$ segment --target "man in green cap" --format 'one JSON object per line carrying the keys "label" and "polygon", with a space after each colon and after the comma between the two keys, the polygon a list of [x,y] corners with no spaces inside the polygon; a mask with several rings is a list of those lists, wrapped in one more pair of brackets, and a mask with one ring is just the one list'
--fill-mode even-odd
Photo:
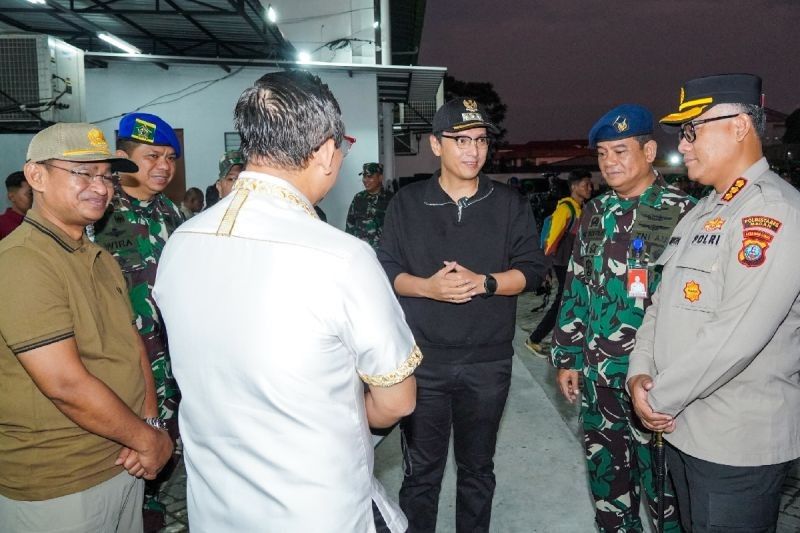
{"label": "man in green cap", "polygon": [[[166,422],[174,440],[178,436],[177,413],[181,393],[173,376],[166,338],[166,332],[156,305],[151,294],[161,253],[168,238],[184,220],[178,208],[163,192],[174,177],[177,159],[181,154],[181,146],[172,127],[157,116],[143,113],[133,113],[121,118],[118,130],[117,154],[132,159],[138,166],[138,172],[123,172],[114,187],[114,193],[105,216],[93,226],[95,242],[107,249],[117,260],[125,276],[138,330],[147,350],[155,381],[160,415]],[[154,530],[163,524],[165,508],[157,499],[159,484],[157,480],[147,484],[145,491],[145,531]]]}
{"label": "man in green cap", "polygon": [[373,249],[377,249],[381,236],[386,211],[393,194],[383,188],[383,164],[373,163],[364,163],[362,172],[360,173],[365,189],[355,195],[348,211],[346,222],[346,232],[368,243]]}
{"label": "man in green cap", "polygon": [[219,172],[218,179],[215,185],[219,195],[219,199],[225,198],[231,191],[239,175],[242,171],[244,166],[244,161],[240,151],[227,151],[221,158],[219,162]]}

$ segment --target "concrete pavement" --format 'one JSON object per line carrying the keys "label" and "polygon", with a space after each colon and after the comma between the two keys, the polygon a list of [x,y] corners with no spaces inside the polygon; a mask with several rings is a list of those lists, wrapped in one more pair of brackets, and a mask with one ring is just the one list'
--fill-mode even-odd
{"label": "concrete pavement", "polygon": [[[547,362],[532,355],[523,344],[528,333],[538,321],[542,313],[531,314],[530,309],[542,301],[540,297],[525,295],[519,299],[514,363],[511,389],[498,439],[496,462],[497,487],[493,507],[492,531],[499,533],[577,533],[594,531],[593,508],[586,480],[576,408],[563,400],[554,385],[554,371]],[[377,447],[375,465],[376,474],[391,495],[396,497],[402,478],[402,460],[400,452],[399,431],[395,430]],[[163,497],[168,509],[167,526],[163,531],[172,533],[189,531],[186,510],[186,472],[181,463],[163,489]],[[778,533],[797,533],[800,529],[800,469],[796,466],[784,487]],[[448,463],[442,490],[437,532],[449,533],[454,531],[455,486],[455,467]],[[269,521],[265,516],[265,532]]]}

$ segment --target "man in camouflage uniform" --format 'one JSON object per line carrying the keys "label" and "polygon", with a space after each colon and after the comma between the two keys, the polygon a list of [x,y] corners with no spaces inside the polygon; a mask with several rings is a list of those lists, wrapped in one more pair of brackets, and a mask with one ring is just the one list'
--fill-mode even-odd
{"label": "man in camouflage uniform", "polygon": [[[117,154],[134,160],[140,169],[136,174],[121,174],[121,180],[114,187],[114,194],[105,216],[94,225],[94,239],[115,257],[125,275],[138,330],[147,350],[154,376],[160,417],[165,420],[173,440],[177,438],[177,413],[180,393],[173,375],[168,351],[166,333],[152,295],[159,258],[169,235],[184,221],[177,206],[162,193],[175,175],[175,159],[181,156],[181,146],[172,128],[156,115],[133,113],[121,118]],[[156,499],[163,476],[145,485],[145,531],[154,530],[163,523],[165,507]]]}
{"label": "man in camouflage uniform", "polygon": [[[582,217],[569,265],[564,294],[554,335],[551,363],[558,368],[557,379],[562,394],[572,403],[577,399],[579,374],[584,374],[581,407],[585,450],[591,490],[595,502],[597,527],[604,532],[643,531],[639,516],[640,496],[643,487],[653,521],[657,516],[657,501],[649,446],[650,436],[633,412],[630,399],[624,390],[629,354],[633,347],[635,335],[660,276],[651,266],[663,250],[675,225],[692,206],[695,201],[675,187],[667,185],[652,167],[657,147],[652,138],[653,120],[649,111],[641,106],[626,104],[613,109],[596,122],[589,135],[590,146],[597,148],[599,167],[611,190],[588,203]],[[664,531],[681,531],[673,490],[669,486],[664,499],[665,518]],[[630,297],[637,277],[648,289],[647,297]]]}
{"label": "man in camouflage uniform", "polygon": [[365,163],[361,174],[365,190],[355,194],[349,209],[346,221],[346,232],[368,243],[373,249],[377,249],[381,236],[386,210],[393,194],[383,188],[383,166],[379,163]]}
{"label": "man in camouflage uniform", "polygon": [[219,194],[219,199],[222,199],[229,195],[239,175],[242,171],[244,167],[244,160],[240,151],[235,150],[224,153],[219,160],[219,170],[218,179],[215,183],[216,190]]}

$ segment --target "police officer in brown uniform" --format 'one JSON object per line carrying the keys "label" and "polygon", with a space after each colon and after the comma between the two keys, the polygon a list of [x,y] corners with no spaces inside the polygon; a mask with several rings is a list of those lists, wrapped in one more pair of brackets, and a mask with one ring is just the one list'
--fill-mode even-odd
{"label": "police officer in brown uniform", "polygon": [[638,415],[651,430],[665,432],[669,469],[675,483],[683,527],[690,532],[773,532],[777,521],[781,487],[793,460],[800,456],[800,335],[800,278],[795,267],[800,259],[800,193],[772,172],[763,154],[760,138],[764,125],[760,78],[747,74],[727,74],[694,79],[683,85],[679,110],[660,121],[680,128],[680,146],[690,179],[714,188],[678,225],[658,263],[663,266],[662,282],[638,332],[626,379]]}

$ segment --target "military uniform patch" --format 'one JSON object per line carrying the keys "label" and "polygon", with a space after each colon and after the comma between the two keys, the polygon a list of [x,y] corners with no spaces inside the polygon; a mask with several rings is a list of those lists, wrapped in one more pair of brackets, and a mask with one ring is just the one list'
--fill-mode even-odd
{"label": "military uniform patch", "polygon": [[136,118],[134,128],[130,138],[150,144],[153,144],[155,137],[157,125],[139,118]]}
{"label": "military uniform patch", "polygon": [[683,289],[684,298],[690,302],[693,303],[699,300],[702,293],[701,286],[695,281],[693,280],[686,283]]}
{"label": "military uniform patch", "polygon": [[628,130],[629,128],[627,117],[620,115],[614,120],[613,125],[615,129],[618,133],[622,133]]}
{"label": "military uniform patch", "polygon": [[746,185],[748,183],[746,179],[742,178],[737,178],[731,186],[723,195],[721,200],[728,202],[732,200]]}

